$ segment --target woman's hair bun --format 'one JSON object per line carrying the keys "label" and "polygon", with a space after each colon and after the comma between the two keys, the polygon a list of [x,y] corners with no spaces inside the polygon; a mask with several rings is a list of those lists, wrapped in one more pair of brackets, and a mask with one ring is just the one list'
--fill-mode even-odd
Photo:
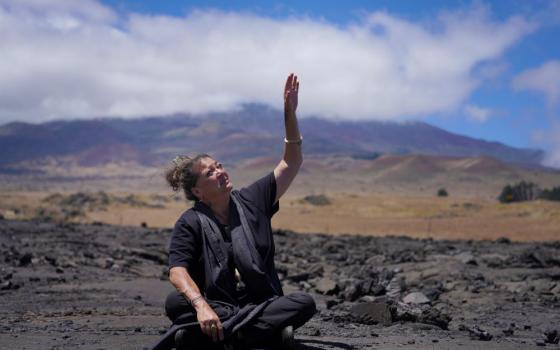
{"label": "woman's hair bun", "polygon": [[182,188],[188,200],[199,200],[196,196],[192,194],[192,189],[196,184],[198,177],[198,173],[193,170],[193,166],[201,159],[206,158],[212,158],[207,154],[197,154],[196,156],[192,157],[185,155],[181,155],[177,156],[172,160],[171,165],[165,172],[165,177],[167,182],[174,192]]}
{"label": "woman's hair bun", "polygon": [[187,156],[180,155],[175,157],[172,161],[172,165],[168,168],[165,174],[165,177],[169,185],[174,191],[178,191],[181,187],[181,176],[184,170],[184,162],[190,158]]}

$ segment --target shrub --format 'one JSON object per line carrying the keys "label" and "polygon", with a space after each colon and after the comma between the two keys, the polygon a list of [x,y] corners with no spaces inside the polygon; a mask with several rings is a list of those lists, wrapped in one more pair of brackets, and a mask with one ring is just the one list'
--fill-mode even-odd
{"label": "shrub", "polygon": [[382,153],[374,152],[372,153],[365,153],[353,154],[351,157],[355,159],[368,160],[374,160],[378,158],[382,155]]}
{"label": "shrub", "polygon": [[535,183],[522,181],[520,183],[513,185],[507,185],[503,188],[501,193],[498,198],[499,202],[506,203],[526,201],[538,199],[541,192],[540,188]]}
{"label": "shrub", "polygon": [[437,196],[440,197],[447,197],[448,195],[448,193],[445,188],[440,188],[437,192]]}
{"label": "shrub", "polygon": [[328,205],[332,204],[328,197],[322,194],[318,195],[310,195],[303,197],[303,201],[308,203],[312,205],[321,206]]}
{"label": "shrub", "polygon": [[541,193],[539,197],[539,198],[547,200],[556,201],[560,201],[560,186],[556,187],[554,187],[550,190],[548,189],[544,189]]}
{"label": "shrub", "polygon": [[38,207],[35,211],[35,215],[33,219],[41,221],[45,221],[50,222],[54,221],[55,219],[56,214],[54,212],[43,207]]}

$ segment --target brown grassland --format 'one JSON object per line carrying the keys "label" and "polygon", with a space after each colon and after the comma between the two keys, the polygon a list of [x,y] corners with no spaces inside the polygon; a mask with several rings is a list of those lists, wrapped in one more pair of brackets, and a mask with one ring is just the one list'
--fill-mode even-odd
{"label": "brown grassland", "polygon": [[[272,222],[274,228],[292,230],[303,233],[382,235],[403,235],[420,238],[493,240],[503,236],[518,241],[560,240],[560,202],[538,200],[511,204],[501,204],[496,199],[505,184],[524,180],[534,182],[547,188],[560,185],[560,172],[517,169],[484,158],[446,158],[410,156],[405,158],[385,157],[373,162],[346,158],[307,158],[301,171],[288,192],[281,200],[281,209]],[[107,165],[101,168],[85,168],[56,165],[45,169],[50,176],[0,176],[0,215],[6,218],[25,219],[38,217],[77,222],[102,222],[112,224],[169,228],[173,226],[180,214],[190,206],[182,197],[181,193],[174,194],[164,183],[163,168],[146,168],[123,165]],[[264,175],[274,167],[277,159],[272,157],[239,162],[235,167],[226,164],[235,187],[239,188]],[[57,194],[59,202],[77,193],[85,195],[86,202],[74,201],[63,208],[51,195]],[[450,194],[446,197],[437,197],[437,190],[444,187]],[[316,198],[328,200],[328,204],[318,203]]]}
{"label": "brown grassland", "polygon": [[[281,209],[274,217],[272,223],[274,228],[291,230],[303,233],[352,234],[373,235],[403,235],[420,238],[493,240],[504,236],[516,241],[547,240],[560,240],[560,202],[536,201],[508,204],[502,204],[495,200],[472,197],[442,197],[422,195],[398,195],[378,193],[332,193],[325,196],[331,203],[326,205],[313,204],[299,194],[288,194],[281,201]],[[132,205],[124,203],[111,203],[104,208],[87,210],[82,215],[67,219],[74,222],[102,222],[110,224],[139,226],[143,223],[151,227],[172,227],[179,215],[191,205],[183,200],[172,198],[162,205],[153,207]],[[50,194],[43,192],[12,192],[0,194],[0,213],[7,218],[30,218],[37,216],[40,208],[47,213],[56,212],[55,206],[46,204],[44,200]],[[136,197],[145,199],[148,203],[154,195],[147,193],[136,193]],[[113,193],[117,196],[124,197],[130,193]]]}

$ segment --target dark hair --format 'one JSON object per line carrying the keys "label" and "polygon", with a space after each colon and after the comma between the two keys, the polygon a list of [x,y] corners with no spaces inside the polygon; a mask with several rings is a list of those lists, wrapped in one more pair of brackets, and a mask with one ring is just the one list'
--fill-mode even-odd
{"label": "dark hair", "polygon": [[198,163],[201,159],[208,158],[213,158],[207,154],[198,154],[193,157],[182,155],[175,157],[172,161],[172,166],[166,170],[165,177],[168,183],[173,190],[174,191],[183,190],[186,198],[192,201],[198,201],[199,199],[192,193],[192,189],[196,184],[199,174],[193,170],[194,165]]}

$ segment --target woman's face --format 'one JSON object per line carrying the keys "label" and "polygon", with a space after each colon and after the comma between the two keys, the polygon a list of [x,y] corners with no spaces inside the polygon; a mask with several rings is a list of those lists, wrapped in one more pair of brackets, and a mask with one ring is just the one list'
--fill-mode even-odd
{"label": "woman's face", "polygon": [[231,191],[233,186],[229,179],[229,176],[224,169],[222,164],[211,158],[202,158],[198,163],[197,170],[199,175],[195,187],[193,187],[192,191],[201,201],[209,201],[217,197],[227,194]]}

